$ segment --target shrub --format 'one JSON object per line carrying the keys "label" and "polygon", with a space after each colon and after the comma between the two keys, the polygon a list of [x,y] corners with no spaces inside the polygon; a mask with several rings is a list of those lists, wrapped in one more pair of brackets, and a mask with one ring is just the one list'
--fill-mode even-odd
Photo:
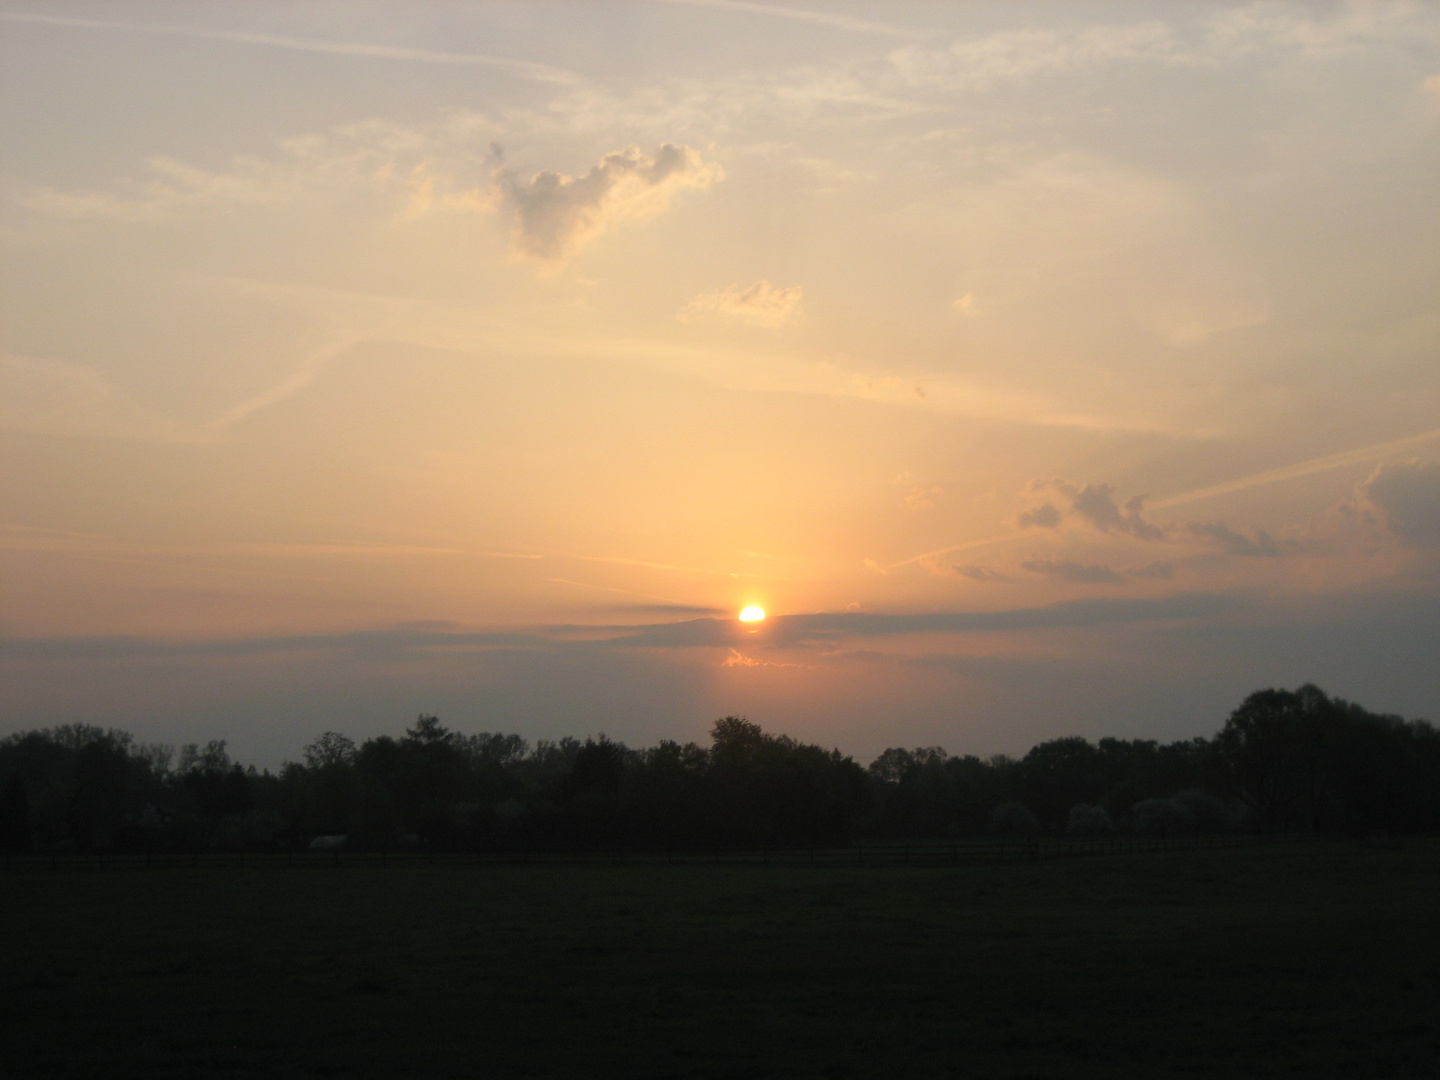
{"label": "shrub", "polygon": [[1010,800],[999,804],[992,813],[991,824],[992,831],[1000,835],[1010,837],[1031,837],[1039,831],[1039,823],[1036,817],[1028,808],[1018,801]]}
{"label": "shrub", "polygon": [[1066,829],[1066,834],[1073,837],[1090,837],[1108,835],[1114,832],[1114,824],[1109,814],[1102,806],[1086,803],[1078,803],[1070,808]]}

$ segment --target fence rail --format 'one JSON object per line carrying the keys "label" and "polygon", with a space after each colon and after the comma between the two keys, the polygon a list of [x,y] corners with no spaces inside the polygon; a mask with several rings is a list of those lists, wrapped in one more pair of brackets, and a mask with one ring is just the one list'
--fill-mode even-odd
{"label": "fence rail", "polygon": [[439,865],[524,865],[547,866],[582,865],[646,865],[927,866],[1017,863],[1064,858],[1250,846],[1295,841],[1295,837],[1249,835],[1220,837],[997,840],[986,839],[949,842],[869,843],[840,848],[755,850],[705,852],[607,851],[596,852],[512,851],[466,852],[416,851],[393,852],[292,850],[280,852],[210,851],[25,853],[0,856],[0,872],[145,870],[152,869],[286,866],[301,867],[353,867]]}

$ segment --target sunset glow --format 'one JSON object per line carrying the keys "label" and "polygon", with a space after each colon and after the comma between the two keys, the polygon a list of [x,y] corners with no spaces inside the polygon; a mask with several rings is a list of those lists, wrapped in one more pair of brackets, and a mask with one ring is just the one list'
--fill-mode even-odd
{"label": "sunset glow", "polygon": [[685,742],[729,714],[862,755],[901,745],[1018,754],[1040,738],[1071,734],[1190,738],[1253,688],[1313,681],[1385,713],[1440,717],[1433,644],[1440,636],[1440,6],[1430,5],[653,3],[83,4],[0,6],[7,82],[0,98],[0,431],[0,667],[7,731],[70,721],[127,727],[140,742],[227,739],[237,758],[275,766],[327,727],[363,738],[425,711],[462,729]]}

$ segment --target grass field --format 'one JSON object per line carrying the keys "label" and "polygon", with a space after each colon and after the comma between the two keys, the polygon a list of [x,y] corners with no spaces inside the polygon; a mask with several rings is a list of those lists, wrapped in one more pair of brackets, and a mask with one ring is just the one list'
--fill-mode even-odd
{"label": "grass field", "polygon": [[1396,848],[1309,844],[1103,856],[1004,865],[844,867],[687,865],[497,866],[260,865],[153,870],[21,870],[0,877],[0,1073],[7,1077],[812,1077],[1440,1077],[1440,843],[1415,842]]}

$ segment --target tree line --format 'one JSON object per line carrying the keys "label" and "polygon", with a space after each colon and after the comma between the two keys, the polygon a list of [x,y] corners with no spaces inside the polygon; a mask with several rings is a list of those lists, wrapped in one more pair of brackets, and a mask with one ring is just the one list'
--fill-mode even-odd
{"label": "tree line", "polygon": [[1440,732],[1429,723],[1376,714],[1308,685],[1295,690],[1262,690],[1247,697],[1214,737],[1173,742],[1069,737],[1040,742],[1021,758],[954,756],[937,747],[887,749],[865,768],[840,752],[769,733],[742,717],[715,721],[708,746],[670,741],[637,750],[606,737],[529,742],[514,734],[463,734],[424,714],[399,737],[384,735],[358,742],[326,731],[275,773],[232,762],[223,740],[180,748],[138,743],[129,733],[76,724],[18,733],[0,740],[0,850],[295,850],[316,842],[364,850],[412,848],[482,851],[707,851],[840,845],[860,840],[952,839],[977,836],[1193,835],[1242,831],[1365,835],[1440,834]]}

